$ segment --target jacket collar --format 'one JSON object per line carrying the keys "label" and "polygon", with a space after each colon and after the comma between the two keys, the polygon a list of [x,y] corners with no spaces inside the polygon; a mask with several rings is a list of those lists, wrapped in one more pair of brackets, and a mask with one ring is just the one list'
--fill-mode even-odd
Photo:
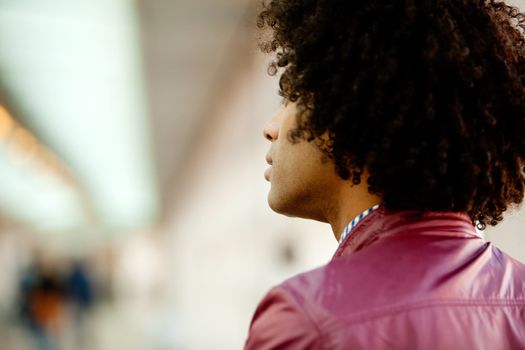
{"label": "jacket collar", "polygon": [[363,249],[381,239],[401,232],[416,235],[424,235],[443,236],[463,238],[483,238],[475,229],[468,215],[464,213],[423,211],[389,211],[382,205],[356,225],[349,235],[340,244],[333,257],[344,256]]}

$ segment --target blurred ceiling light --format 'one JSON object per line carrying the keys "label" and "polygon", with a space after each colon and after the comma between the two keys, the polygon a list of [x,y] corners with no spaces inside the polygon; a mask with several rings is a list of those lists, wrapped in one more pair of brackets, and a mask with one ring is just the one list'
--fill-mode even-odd
{"label": "blurred ceiling light", "polygon": [[8,111],[2,106],[0,104],[0,139],[4,139],[12,130],[14,126],[14,123],[12,118]]}
{"label": "blurred ceiling light", "polygon": [[[134,0],[43,0],[39,1],[0,1],[0,59],[1,81],[7,94],[23,116],[24,122],[68,164],[87,193],[90,202],[95,211],[95,218],[101,226],[119,229],[135,229],[153,223],[158,213],[158,190],[154,170],[144,94],[138,26]],[[29,153],[34,152],[31,139],[21,130],[16,137]]]}
{"label": "blurred ceiling light", "polygon": [[2,141],[0,145],[0,210],[16,220],[24,222],[37,231],[65,231],[77,229],[86,224],[86,213],[79,197],[78,189],[64,176],[65,172],[57,172],[57,168],[64,169],[57,159],[42,145],[38,141],[34,135],[15,121],[5,107],[0,106],[0,133]]}
{"label": "blurred ceiling light", "polygon": [[30,132],[25,129],[21,127],[17,127],[10,135],[8,144],[8,148],[15,162],[16,161],[24,162],[23,163],[31,161],[34,157],[37,149],[39,145],[34,136]]}

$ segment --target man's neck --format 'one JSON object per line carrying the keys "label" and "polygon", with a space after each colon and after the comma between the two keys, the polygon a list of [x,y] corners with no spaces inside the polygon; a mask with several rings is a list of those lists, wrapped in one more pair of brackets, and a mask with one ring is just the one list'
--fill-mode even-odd
{"label": "man's neck", "polygon": [[366,181],[362,181],[359,185],[348,186],[348,184],[340,191],[340,195],[337,199],[337,203],[333,207],[327,218],[336,239],[339,240],[339,239],[344,228],[358,215],[382,201],[380,197],[369,193]]}

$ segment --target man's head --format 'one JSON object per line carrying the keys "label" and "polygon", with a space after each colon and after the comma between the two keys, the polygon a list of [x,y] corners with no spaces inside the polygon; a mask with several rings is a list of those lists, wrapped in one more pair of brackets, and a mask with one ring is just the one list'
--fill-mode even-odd
{"label": "man's head", "polygon": [[[356,2],[337,0],[273,0],[266,4],[258,19],[258,27],[271,30],[271,40],[260,43],[264,52],[276,52],[276,59],[269,68],[272,75],[284,68],[280,79],[280,93],[291,106],[283,107],[283,120],[280,140],[288,142],[287,154],[277,154],[271,175],[270,205],[276,209],[290,198],[309,200],[332,189],[331,183],[340,179],[357,185],[365,180],[369,192],[380,197],[387,208],[395,210],[409,209],[466,212],[481,228],[487,224],[496,225],[509,205],[522,203],[525,186],[523,167],[525,160],[525,43],[522,32],[525,27],[525,16],[502,2],[487,0],[371,0]],[[304,162],[296,154],[318,157],[319,163]]]}
{"label": "man's head", "polygon": [[314,143],[299,139],[295,140],[289,136],[297,127],[297,107],[295,103],[285,102],[266,125],[263,131],[265,138],[272,142],[270,149],[267,154],[266,159],[270,166],[265,173],[265,178],[272,183],[268,198],[269,206],[275,211],[286,215],[303,217],[325,222],[330,222],[336,226],[342,224],[333,222],[340,215],[345,215],[340,211],[348,209],[351,213],[356,210],[358,205],[369,207],[380,202],[378,196],[369,193],[366,186],[349,184],[348,180],[341,178],[337,172],[333,161],[319,147],[320,143],[328,140],[328,135],[322,135]]}

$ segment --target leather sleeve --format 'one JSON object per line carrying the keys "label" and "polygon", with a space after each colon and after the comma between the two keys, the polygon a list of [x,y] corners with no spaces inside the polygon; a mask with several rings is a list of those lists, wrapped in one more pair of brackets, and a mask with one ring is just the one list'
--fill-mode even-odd
{"label": "leather sleeve", "polygon": [[312,349],[321,349],[319,332],[310,318],[304,311],[304,307],[298,304],[291,294],[285,289],[281,287],[276,287],[269,292],[260,303],[256,310],[251,323],[248,338],[245,345],[245,350],[268,350],[291,349],[295,350]]}

